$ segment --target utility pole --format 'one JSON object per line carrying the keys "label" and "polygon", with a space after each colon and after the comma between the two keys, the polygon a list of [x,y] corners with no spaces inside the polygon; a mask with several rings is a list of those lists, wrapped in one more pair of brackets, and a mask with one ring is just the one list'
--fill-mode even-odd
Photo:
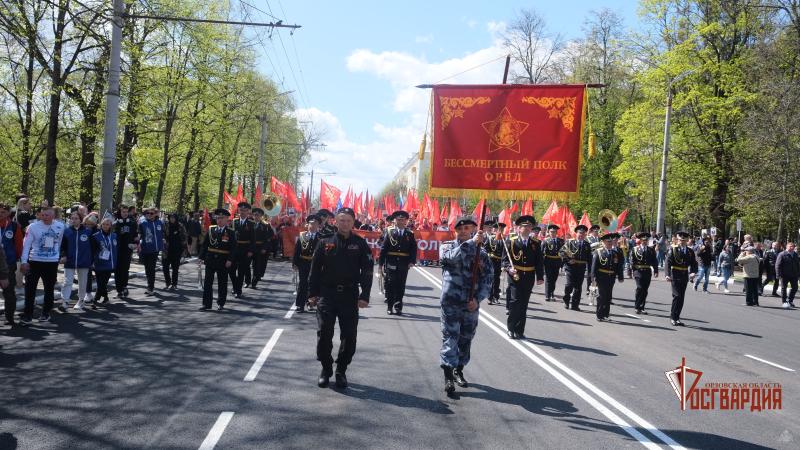
{"label": "utility pole", "polygon": [[104,126],[104,146],[99,211],[104,212],[112,210],[113,194],[116,165],[116,154],[120,92],[121,41],[122,37],[123,17],[125,4],[125,0],[114,0],[113,5],[112,34],[108,76],[109,87],[106,96],[106,114]]}
{"label": "utility pole", "polygon": [[[120,70],[122,31],[125,19],[149,19],[167,21],[205,23],[235,25],[298,29],[301,25],[285,25],[280,20],[274,23],[262,23],[186,18],[155,15],[147,15],[125,14],[125,0],[113,0],[113,9],[111,49],[109,60],[108,83],[108,90],[106,94],[106,105],[104,129],[104,148],[102,165],[101,192],[99,210],[103,212],[113,209],[113,192],[116,167],[116,152],[118,128],[120,89]],[[120,175],[125,178],[125,173]]]}

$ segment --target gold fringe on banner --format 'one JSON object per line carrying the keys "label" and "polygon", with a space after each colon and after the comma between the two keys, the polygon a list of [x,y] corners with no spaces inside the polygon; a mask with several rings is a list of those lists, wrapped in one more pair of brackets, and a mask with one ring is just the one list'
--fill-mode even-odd
{"label": "gold fringe on banner", "polygon": [[585,90],[584,101],[584,107],[585,115],[584,119],[588,127],[588,158],[590,159],[594,157],[596,152],[596,137],[593,131],[589,111],[589,105],[590,99],[588,86]]}

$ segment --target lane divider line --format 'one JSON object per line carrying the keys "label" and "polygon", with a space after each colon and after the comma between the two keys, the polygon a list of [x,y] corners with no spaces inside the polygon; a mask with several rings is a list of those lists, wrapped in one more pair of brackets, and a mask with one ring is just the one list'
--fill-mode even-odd
{"label": "lane divider line", "polygon": [[290,319],[293,315],[297,308],[296,305],[293,304],[287,312],[284,317],[284,319]]}
{"label": "lane divider line", "polygon": [[[606,407],[551,366],[529,351],[526,346],[537,353],[551,364],[561,370],[598,396],[646,430],[674,449],[685,449],[681,445],[620,403],[548,354],[529,341],[524,341],[525,347],[518,341],[508,338],[505,329],[506,325],[489,314],[481,312],[478,318],[484,323],[519,350],[535,363],[544,369],[559,381],[586,401],[592,406],[615,423],[645,447],[652,448],[661,448],[658,444],[654,443]],[[422,270],[415,268],[422,275],[440,289],[442,288],[442,282],[434,276]]]}
{"label": "lane divider line", "polygon": [[757,361],[770,365],[785,371],[791,372],[795,372],[795,370],[775,363],[768,361],[752,355],[746,354],[744,356]]}
{"label": "lane divider line", "polygon": [[204,440],[200,445],[199,450],[213,450],[221,437],[230,421],[234,415],[234,412],[227,411],[221,413]]}
{"label": "lane divider line", "polygon": [[638,316],[631,314],[625,313],[626,316],[640,320],[644,322],[650,322],[650,320],[644,319]]}
{"label": "lane divider line", "polygon": [[270,353],[276,344],[284,329],[276,329],[272,336],[268,341],[244,378],[243,381],[247,382],[254,381]]}

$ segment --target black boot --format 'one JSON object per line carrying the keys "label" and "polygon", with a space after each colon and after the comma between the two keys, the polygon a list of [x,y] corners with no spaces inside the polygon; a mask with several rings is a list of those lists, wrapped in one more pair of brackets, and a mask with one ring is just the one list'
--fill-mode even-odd
{"label": "black boot", "polygon": [[337,371],[335,374],[335,384],[337,388],[339,388],[343,389],[348,387],[348,382],[345,374],[346,373]]}
{"label": "black boot", "polygon": [[460,387],[464,388],[468,387],[468,384],[463,375],[463,367],[464,366],[460,365],[455,369],[453,371],[453,376],[455,381]]}
{"label": "black boot", "polygon": [[322,388],[328,387],[331,375],[332,375],[332,369],[330,368],[323,368],[320,374],[318,381],[318,386]]}
{"label": "black boot", "polygon": [[449,367],[445,366],[441,368],[443,368],[445,380],[445,391],[449,396],[455,392],[455,386],[454,382],[453,369]]}

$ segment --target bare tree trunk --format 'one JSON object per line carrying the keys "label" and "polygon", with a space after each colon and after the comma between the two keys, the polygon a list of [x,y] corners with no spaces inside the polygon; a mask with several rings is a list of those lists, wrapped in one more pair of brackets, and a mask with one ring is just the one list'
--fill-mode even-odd
{"label": "bare tree trunk", "polygon": [[61,95],[64,79],[62,72],[62,53],[65,24],[65,19],[69,5],[69,0],[63,0],[59,3],[53,38],[54,42],[52,56],[50,105],[48,130],[47,132],[45,178],[44,189],[44,198],[53,204],[55,200],[55,185],[58,162],[57,153],[57,138],[58,138]]}
{"label": "bare tree trunk", "polygon": [[177,107],[174,106],[170,108],[170,113],[167,119],[164,139],[162,163],[162,170],[160,173],[154,203],[157,208],[161,208],[161,204],[164,188],[168,167],[171,159],[169,153],[171,141],[172,130],[176,119]]}
{"label": "bare tree trunk", "polygon": [[225,184],[227,176],[228,164],[227,160],[223,160],[220,173],[218,195],[217,204],[217,208],[222,208],[223,202],[223,196],[225,189]]}

